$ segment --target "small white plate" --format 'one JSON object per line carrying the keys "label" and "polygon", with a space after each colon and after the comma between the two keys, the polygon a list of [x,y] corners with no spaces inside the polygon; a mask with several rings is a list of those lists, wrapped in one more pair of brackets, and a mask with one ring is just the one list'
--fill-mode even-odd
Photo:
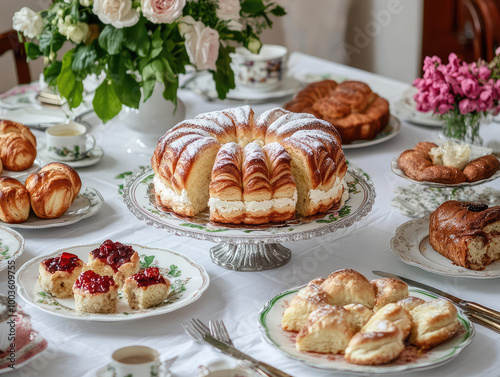
{"label": "small white plate", "polygon": [[7,266],[9,261],[15,260],[17,258],[21,255],[24,249],[24,238],[18,232],[4,226],[0,226],[0,271],[4,270]]}
{"label": "small white plate", "polygon": [[46,147],[46,143],[39,143],[38,150],[38,158],[42,161],[47,164],[51,162],[60,162],[68,165],[74,168],[79,168],[92,166],[98,164],[102,159],[104,155],[104,151],[100,145],[96,145],[94,149],[87,155],[83,159],[74,161],[62,161],[56,160],[49,156]]}
{"label": "small white plate", "polygon": [[13,171],[4,169],[0,175],[0,176],[4,176],[8,177],[13,178],[19,181],[24,182],[29,175],[37,172],[41,169],[42,165],[40,160],[38,156],[37,159],[36,159],[31,167],[23,171]]}
{"label": "small white plate", "polygon": [[395,237],[391,239],[391,249],[396,256],[404,263],[415,266],[430,272],[448,276],[482,279],[500,278],[500,261],[494,262],[481,271],[472,270],[456,265],[450,260],[446,258],[432,248],[429,242],[429,214],[421,218],[412,220],[403,224],[396,229]]}
{"label": "small white plate", "polygon": [[80,312],[76,310],[73,298],[57,299],[42,291],[38,283],[38,271],[40,262],[47,258],[54,257],[63,252],[73,253],[84,261],[88,260],[88,253],[101,245],[96,243],[90,245],[76,246],[58,250],[48,254],[34,258],[23,265],[16,274],[16,282],[18,289],[18,293],[25,301],[41,310],[54,315],[67,318],[89,321],[114,322],[143,318],[168,313],[190,304],[199,298],[209,285],[209,277],[204,268],[189,258],[179,253],[163,249],[130,244],[141,257],[141,267],[159,267],[164,275],[171,281],[171,292],[164,304],[149,309],[135,310],[130,308],[120,291],[117,309],[117,313],[109,314]]}
{"label": "small white plate", "polygon": [[305,84],[308,84],[325,80],[333,80],[339,83],[340,83],[349,79],[345,76],[340,75],[332,73],[300,73],[295,75],[295,78],[301,82]]}
{"label": "small white plate", "polygon": [[441,128],[445,123],[441,120],[431,112],[421,112],[416,109],[416,103],[413,97],[418,91],[415,87],[409,87],[403,94],[402,98],[394,103],[391,109],[391,111],[402,119],[415,124],[431,127]]}
{"label": "small white plate", "polygon": [[[310,366],[317,368],[364,375],[369,374],[399,374],[412,370],[423,370],[443,365],[458,356],[462,350],[470,344],[475,334],[473,325],[461,310],[457,308],[459,320],[463,327],[464,332],[455,336],[444,343],[428,351],[423,355],[413,361],[403,362],[396,360],[389,364],[376,366],[359,365],[348,363],[342,355],[322,354],[301,351],[297,351],[295,345],[296,333],[288,332],[282,329],[281,322],[285,309],[301,287],[296,287],[281,293],[269,301],[259,313],[259,326],[264,339],[275,348],[288,357]],[[409,287],[410,295],[421,298],[426,301],[435,300],[440,297],[432,293],[421,289]]]}
{"label": "small white plate", "polygon": [[102,207],[104,200],[100,193],[95,189],[82,187],[77,197],[68,210],[60,217],[53,219],[42,219],[31,213],[29,217],[25,222],[18,224],[10,224],[0,221],[0,225],[4,225],[12,228],[29,229],[38,229],[64,226],[69,225],[96,214]]}
{"label": "small white plate", "polygon": [[[105,365],[105,366],[99,369],[96,373],[96,377],[114,377],[115,375],[114,373],[108,370],[108,365]],[[157,377],[170,377],[171,373],[165,368],[160,366]],[[129,376],[133,377],[132,375]],[[140,377],[142,376],[137,376]]]}
{"label": "small white plate", "polygon": [[397,135],[401,130],[401,123],[398,118],[391,115],[390,119],[388,123],[384,128],[374,139],[370,140],[364,140],[354,141],[350,143],[342,145],[342,149],[354,149],[366,147],[378,144],[386,141],[391,139]]}

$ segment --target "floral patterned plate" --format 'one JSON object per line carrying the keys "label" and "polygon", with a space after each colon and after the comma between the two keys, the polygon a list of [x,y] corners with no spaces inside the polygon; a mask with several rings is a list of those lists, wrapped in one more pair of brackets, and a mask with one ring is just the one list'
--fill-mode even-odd
{"label": "floral patterned plate", "polygon": [[391,239],[391,248],[394,254],[404,263],[418,267],[424,270],[442,275],[457,277],[461,277],[481,279],[500,278],[500,260],[489,265],[483,271],[470,270],[456,265],[450,260],[446,258],[433,249],[429,242],[429,214],[421,218],[412,220],[403,224],[396,229],[395,237]]}
{"label": "floral patterned plate", "polygon": [[0,221],[0,224],[13,228],[30,229],[36,229],[65,226],[69,225],[96,214],[102,207],[104,200],[100,193],[96,189],[83,187],[71,206],[61,217],[53,219],[40,219],[31,212],[27,221],[19,224],[7,224]]}
{"label": "floral patterned plate", "polygon": [[17,232],[11,229],[6,227],[0,226],[0,271],[6,269],[10,260],[14,260],[21,255],[24,249],[24,238]]}
{"label": "floral patterned plate", "polygon": [[1,173],[0,176],[4,176],[8,177],[13,178],[23,183],[30,174],[38,172],[41,168],[41,162],[37,159],[36,159],[31,167],[23,171],[13,171],[4,169]]}
{"label": "floral patterned plate", "polygon": [[197,300],[209,285],[209,277],[204,268],[182,254],[168,250],[132,244],[128,244],[140,255],[141,268],[154,267],[159,267],[163,275],[171,281],[171,292],[163,304],[149,309],[135,310],[131,309],[120,291],[117,312],[112,314],[87,313],[76,311],[73,298],[58,299],[43,291],[38,284],[38,275],[39,263],[44,259],[58,255],[63,252],[73,253],[84,261],[88,260],[89,252],[98,247],[99,243],[90,245],[76,246],[58,250],[49,254],[37,257],[24,264],[16,274],[16,282],[18,289],[18,294],[28,303],[44,311],[57,316],[88,321],[114,322],[136,319],[168,313],[183,307]]}
{"label": "floral patterned plate", "polygon": [[[301,287],[296,287],[283,292],[277,295],[266,304],[259,314],[259,324],[264,340],[276,348],[286,356],[310,366],[318,368],[357,374],[399,374],[414,369],[423,370],[443,365],[458,356],[462,350],[470,344],[475,334],[475,330],[472,324],[461,309],[457,308],[458,318],[463,327],[456,336],[444,343],[422,354],[412,347],[407,347],[399,358],[389,364],[376,366],[358,365],[348,363],[342,355],[322,354],[309,352],[297,351],[295,347],[295,333],[284,331],[281,326],[281,320],[284,312],[289,303]],[[427,301],[439,299],[437,295],[421,289],[409,287],[410,295],[418,297]]]}
{"label": "floral patterned plate", "polygon": [[350,143],[341,145],[344,150],[349,149],[354,149],[366,147],[378,144],[386,141],[393,138],[400,132],[401,128],[401,123],[399,119],[393,116],[391,116],[388,124],[384,128],[374,139],[370,140],[362,140],[354,141]]}

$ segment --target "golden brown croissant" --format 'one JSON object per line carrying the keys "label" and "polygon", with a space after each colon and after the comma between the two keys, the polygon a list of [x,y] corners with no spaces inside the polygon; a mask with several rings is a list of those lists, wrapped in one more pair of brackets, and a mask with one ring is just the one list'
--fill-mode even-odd
{"label": "golden brown croissant", "polygon": [[36,138],[33,134],[29,128],[20,123],[8,120],[2,120],[0,123],[0,134],[4,134],[14,132],[12,133],[17,133],[26,138],[36,147],[37,145]]}
{"label": "golden brown croissant", "polygon": [[25,187],[17,180],[9,177],[0,177],[0,220],[10,224],[21,223],[27,220],[30,210],[30,201],[29,194]]}
{"label": "golden brown croissant", "polygon": [[65,213],[73,202],[80,190],[81,186],[80,178],[77,172],[69,166],[61,163],[50,163],[44,167],[37,173],[31,174],[26,181],[26,188],[30,195],[32,209],[37,216],[41,218],[55,218],[59,217]]}
{"label": "golden brown croissant", "polygon": [[25,170],[31,167],[36,159],[37,153],[35,146],[31,142],[31,141],[19,133],[11,132],[4,134],[0,134],[0,158],[5,169],[15,171],[20,171]]}

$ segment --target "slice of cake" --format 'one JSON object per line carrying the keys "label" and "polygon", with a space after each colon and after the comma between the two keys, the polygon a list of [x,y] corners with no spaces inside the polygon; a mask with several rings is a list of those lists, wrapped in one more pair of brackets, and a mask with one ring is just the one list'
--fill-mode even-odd
{"label": "slice of cake", "polygon": [[99,275],[91,270],[82,272],[72,287],[75,299],[75,305],[77,310],[90,313],[115,313],[118,299],[118,286],[115,282],[112,277]]}
{"label": "slice of cake", "polygon": [[89,256],[89,260],[85,267],[85,270],[92,270],[100,275],[107,276],[112,276],[116,283],[121,287],[126,278],[140,271],[140,258],[138,254],[131,246],[125,245],[119,242],[114,242],[110,240],[106,240],[98,248],[91,251]]}
{"label": "slice of cake", "polygon": [[39,274],[38,279],[40,287],[45,291],[49,292],[53,296],[57,298],[63,298],[72,297],[73,293],[72,289],[73,285],[82,271],[84,264],[84,262],[74,254],[63,252],[62,254],[56,257],[46,259],[41,262],[39,266]]}
{"label": "slice of cake", "polygon": [[162,276],[158,268],[156,267],[150,267],[131,276],[126,279],[122,289],[124,292],[129,305],[133,309],[145,309],[156,306],[164,302],[169,293],[170,287],[170,282]]}

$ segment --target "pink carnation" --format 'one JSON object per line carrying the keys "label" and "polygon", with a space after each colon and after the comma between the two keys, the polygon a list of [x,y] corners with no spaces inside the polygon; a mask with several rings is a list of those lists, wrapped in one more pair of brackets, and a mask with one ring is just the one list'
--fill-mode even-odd
{"label": "pink carnation", "polygon": [[487,80],[489,79],[491,75],[491,71],[489,68],[485,66],[480,66],[482,67],[479,67],[478,77],[483,80]]}
{"label": "pink carnation", "polygon": [[477,103],[474,101],[467,98],[466,99],[462,99],[459,103],[459,109],[461,114],[466,114],[474,111],[477,110]]}
{"label": "pink carnation", "polygon": [[461,87],[465,96],[472,98],[476,98],[478,96],[479,92],[479,86],[477,80],[475,80],[471,78],[465,78],[460,84]]}

